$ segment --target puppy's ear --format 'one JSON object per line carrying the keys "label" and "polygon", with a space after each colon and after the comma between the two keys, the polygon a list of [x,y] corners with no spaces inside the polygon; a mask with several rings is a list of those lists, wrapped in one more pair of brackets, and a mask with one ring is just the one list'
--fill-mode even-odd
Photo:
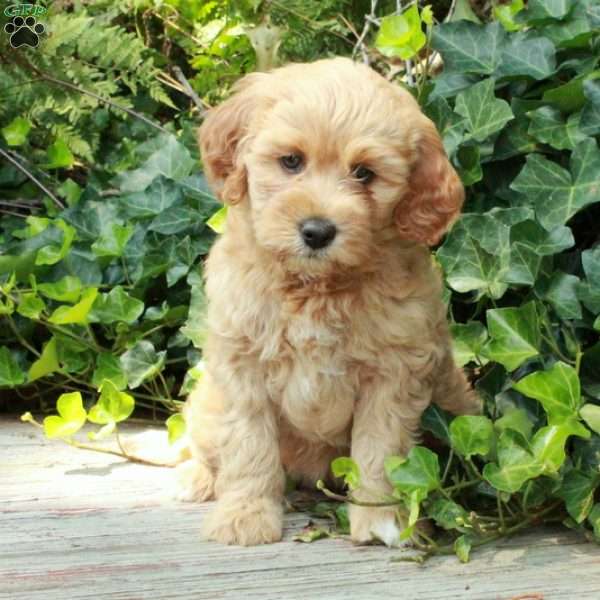
{"label": "puppy's ear", "polygon": [[417,158],[412,168],[408,192],[396,208],[395,215],[396,224],[401,237],[429,245],[435,245],[460,213],[464,198],[464,189],[458,176],[447,157],[441,140],[433,123],[425,117],[421,116],[421,136],[418,142]]}
{"label": "puppy's ear", "polygon": [[210,110],[199,130],[198,137],[206,177],[212,189],[221,201],[228,204],[238,204],[247,194],[247,174],[243,159],[243,150],[249,131],[249,124],[260,101],[259,88],[264,74],[253,74],[245,77],[236,86],[234,95],[214,109]]}

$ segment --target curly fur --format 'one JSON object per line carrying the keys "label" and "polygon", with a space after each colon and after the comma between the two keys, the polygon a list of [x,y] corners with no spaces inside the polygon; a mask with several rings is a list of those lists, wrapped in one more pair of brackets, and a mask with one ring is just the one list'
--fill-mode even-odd
{"label": "curly fur", "polygon": [[[426,244],[435,243],[458,214],[463,200],[463,187],[446,157],[438,134],[410,94],[365,67],[342,58],[286,67],[244,79],[233,97],[211,112],[200,129],[200,144],[207,176],[218,197],[230,205],[225,233],[215,244],[205,265],[210,331],[205,351],[207,375],[187,401],[186,414],[193,458],[183,468],[189,499],[217,499],[216,508],[204,524],[205,537],[226,543],[252,545],[281,539],[284,469],[308,484],[328,476],[331,459],[350,454],[362,470],[359,498],[372,499],[390,491],[382,469],[385,456],[407,453],[418,438],[421,414],[432,401],[456,413],[477,412],[479,404],[461,371],[454,365],[438,274]],[[377,537],[389,544],[397,542],[400,528],[393,510],[351,506],[351,537],[360,542]],[[315,215],[333,220],[339,232],[331,246],[314,253],[302,244],[297,223]],[[307,165],[297,176],[283,171],[278,157],[301,152]],[[350,176],[355,164],[365,164],[377,174],[367,186]]]}

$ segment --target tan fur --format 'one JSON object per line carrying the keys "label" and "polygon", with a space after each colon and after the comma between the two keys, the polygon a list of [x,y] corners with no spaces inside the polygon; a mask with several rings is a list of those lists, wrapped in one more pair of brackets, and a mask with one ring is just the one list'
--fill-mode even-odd
{"label": "tan fur", "polygon": [[[216,509],[203,525],[206,537],[222,542],[247,545],[272,542],[281,539],[284,468],[308,485],[326,476],[333,457],[350,454],[360,466],[362,483],[357,496],[372,500],[390,491],[383,472],[384,457],[406,453],[418,438],[421,413],[432,401],[456,413],[477,412],[479,403],[453,362],[439,275],[424,243],[435,243],[459,212],[463,191],[431,122],[423,116],[412,96],[364,66],[336,58],[247,77],[234,96],[210,113],[200,130],[200,143],[207,177],[221,199],[230,204],[226,231],[212,248],[206,267],[210,331],[205,351],[207,377],[190,396],[186,409],[193,459],[182,468],[190,499],[217,499]],[[351,506],[351,537],[361,542],[376,537],[393,544],[398,534],[393,510]],[[315,215],[335,222],[339,232],[332,245],[311,255],[298,234],[298,222]],[[303,153],[307,167],[298,175],[285,172],[278,161],[282,154]],[[360,162],[377,174],[367,187],[351,178],[352,167]]]}

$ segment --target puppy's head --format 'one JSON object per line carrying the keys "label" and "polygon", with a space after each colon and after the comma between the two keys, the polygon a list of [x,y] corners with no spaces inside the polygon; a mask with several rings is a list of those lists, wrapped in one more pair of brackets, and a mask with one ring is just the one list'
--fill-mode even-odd
{"label": "puppy's head", "polygon": [[232,97],[210,113],[200,129],[200,143],[206,174],[218,197],[227,204],[248,203],[246,213],[256,244],[275,255],[291,270],[318,274],[341,268],[356,269],[371,262],[380,247],[399,237],[407,242],[435,245],[459,212],[463,199],[463,188],[447,157],[433,123],[424,116],[411,95],[364,66],[342,58],[301,65],[293,65],[268,73],[253,74],[243,79]]}

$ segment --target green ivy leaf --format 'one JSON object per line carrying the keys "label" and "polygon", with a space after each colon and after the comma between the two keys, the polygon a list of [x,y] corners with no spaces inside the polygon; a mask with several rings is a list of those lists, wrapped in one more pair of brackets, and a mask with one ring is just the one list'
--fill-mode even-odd
{"label": "green ivy leaf", "polygon": [[456,158],[459,174],[463,183],[466,187],[470,186],[479,181],[483,178],[483,173],[480,160],[480,151],[478,146],[462,146],[456,154]]}
{"label": "green ivy leaf", "polygon": [[453,156],[463,138],[465,125],[465,119],[454,112],[450,107],[447,100],[441,96],[436,96],[427,104],[424,110],[429,118],[434,122],[439,133],[442,138],[445,150],[449,157]]}
{"label": "green ivy leaf", "polygon": [[26,142],[28,134],[32,125],[30,121],[22,117],[18,116],[13,119],[9,124],[2,129],[2,133],[8,145],[12,147],[22,145]]}
{"label": "green ivy leaf", "polygon": [[488,359],[501,363],[507,370],[512,371],[529,358],[538,355],[541,341],[539,320],[534,302],[530,302],[518,308],[491,309],[486,312],[487,317],[488,331],[491,339],[484,349]]}
{"label": "green ivy leaf", "polygon": [[510,429],[519,433],[527,440],[530,438],[533,427],[533,424],[524,410],[516,408],[514,408],[494,422],[494,427],[500,434],[507,429]]}
{"label": "green ivy leaf", "polygon": [[70,178],[68,178],[56,189],[62,197],[65,198],[66,202],[69,207],[74,206],[78,203],[81,196],[83,192],[82,188],[74,181]]}
{"label": "green ivy leaf", "polygon": [[207,226],[211,228],[215,233],[220,234],[224,232],[226,224],[227,212],[227,207],[223,206],[212,215],[206,222]]}
{"label": "green ivy leaf", "polygon": [[[500,298],[508,288],[503,279],[508,271],[510,255],[509,237],[510,228],[487,215],[465,215],[453,228],[443,244],[435,254],[443,268],[449,286],[456,291],[465,292],[476,290],[481,294],[485,293],[494,298]],[[489,242],[493,238],[495,246],[493,252]]]}
{"label": "green ivy leaf", "polygon": [[450,325],[450,330],[453,342],[453,355],[457,366],[461,367],[470,362],[479,362],[483,364],[487,362],[486,358],[480,356],[483,348],[488,338],[487,331],[481,322],[474,321],[464,324],[459,324],[455,323]]}
{"label": "green ivy leaf", "polygon": [[575,214],[584,207],[600,200],[597,191],[600,185],[600,152],[594,140],[589,139],[580,142],[571,155],[570,172],[538,154],[528,155],[526,164],[511,185],[512,189],[526,195],[535,203],[537,216],[541,224],[549,230],[565,223]]}
{"label": "green ivy leaf", "polygon": [[465,138],[481,142],[502,129],[507,122],[514,118],[511,108],[507,102],[494,96],[494,79],[488,78],[459,93],[456,98],[455,111],[464,117],[468,133]]}
{"label": "green ivy leaf", "polygon": [[447,530],[463,530],[465,523],[469,521],[469,516],[467,512],[462,506],[451,500],[444,498],[437,498],[427,510],[427,516],[433,519],[437,525]]}
{"label": "green ivy leaf", "polygon": [[584,140],[586,136],[580,129],[581,113],[575,113],[565,119],[560,111],[550,106],[543,106],[527,114],[531,121],[528,132],[532,136],[542,143],[546,143],[559,150],[571,150],[575,148],[579,142]]}
{"label": "green ivy leaf", "polygon": [[431,432],[434,436],[448,444],[450,443],[450,434],[449,427],[450,419],[449,415],[435,404],[430,404],[428,408],[423,413],[421,421],[421,425],[424,430]]}
{"label": "green ivy leaf", "polygon": [[505,41],[506,34],[499,23],[491,23],[483,26],[467,21],[459,21],[457,22],[443,23],[434,29],[432,41],[432,47],[441,53],[444,61],[445,71],[466,74],[470,73],[484,75],[492,75],[501,61],[501,51]]}
{"label": "green ivy leaf", "polygon": [[47,157],[48,161],[44,166],[49,169],[64,168],[72,168],[74,161],[74,157],[66,143],[63,139],[59,138],[47,148]]}
{"label": "green ivy leaf", "polygon": [[0,347],[0,387],[15,387],[24,383],[26,379],[26,374],[21,369],[8,348],[6,347]]}
{"label": "green ivy leaf", "polygon": [[382,19],[378,35],[375,41],[375,46],[380,52],[386,56],[391,57],[395,56],[406,60],[414,57],[425,44],[427,40],[426,34],[422,31],[421,21],[417,5],[415,4],[399,15],[387,16]]}
{"label": "green ivy leaf", "polygon": [[513,0],[508,4],[497,5],[493,7],[493,13],[495,18],[501,23],[505,30],[510,32],[517,31],[523,27],[523,25],[517,22],[514,17],[524,8],[524,4],[523,0]]}
{"label": "green ivy leaf", "polygon": [[549,302],[554,308],[558,316],[565,320],[572,319],[578,319],[582,317],[581,307],[577,295],[579,289],[581,284],[579,278],[574,275],[567,274],[557,271],[551,277],[547,282],[545,288],[541,296]]}
{"label": "green ivy leaf", "polygon": [[551,41],[544,37],[538,37],[529,32],[520,32],[510,35],[502,51],[501,62],[495,74],[498,77],[530,77],[536,80],[542,80],[552,75],[556,68],[555,49]]}
{"label": "green ivy leaf", "polygon": [[587,518],[588,521],[593,528],[594,535],[596,540],[600,540],[600,503],[596,503],[593,507],[589,514]]}
{"label": "green ivy leaf", "polygon": [[105,379],[102,384],[100,396],[97,403],[91,408],[88,415],[88,419],[94,423],[103,425],[113,423],[117,423],[126,420],[133,412],[135,405],[135,401],[132,396],[120,390],[113,384],[111,380]]}
{"label": "green ivy leaf", "polygon": [[70,275],[66,275],[54,283],[42,283],[38,284],[38,289],[41,294],[49,298],[60,302],[71,303],[77,302],[81,294],[82,284],[79,278]]}
{"label": "green ivy leaf", "polygon": [[185,206],[181,207],[171,207],[171,209],[160,214],[152,221],[149,227],[149,231],[155,231],[164,235],[170,235],[183,232],[193,226],[199,219],[198,211],[192,209],[188,207]]}
{"label": "green ivy leaf", "polygon": [[592,404],[585,404],[580,410],[580,416],[590,428],[596,433],[600,435],[600,406]]}
{"label": "green ivy leaf", "polygon": [[180,412],[172,415],[167,419],[165,423],[168,431],[168,439],[170,444],[174,444],[178,440],[186,433],[186,424],[183,416]]}
{"label": "green ivy leaf", "polygon": [[116,286],[108,293],[103,293],[96,297],[94,304],[88,318],[89,322],[99,322],[105,324],[117,322],[133,323],[142,313],[144,309],[144,303],[140,300],[131,296],[120,286]]}
{"label": "green ivy leaf", "polygon": [[467,563],[470,559],[470,553],[472,545],[469,535],[462,535],[454,541],[454,550],[456,555],[462,563]]}
{"label": "green ivy leaf", "polygon": [[600,246],[596,246],[595,248],[584,251],[581,255],[581,261],[586,278],[584,282],[577,283],[577,296],[593,314],[600,314]]}
{"label": "green ivy leaf", "polygon": [[35,265],[53,265],[65,258],[70,249],[76,234],[76,230],[61,219],[55,219],[51,224],[62,231],[62,242],[60,246],[53,244],[45,245],[38,250],[35,261]]}
{"label": "green ivy leaf", "polygon": [[526,16],[529,23],[533,23],[541,21],[561,19],[567,16],[572,7],[572,3],[571,0],[529,0]]}
{"label": "green ivy leaf", "polygon": [[557,362],[549,370],[535,372],[523,378],[513,385],[515,389],[527,396],[538,400],[544,408],[550,424],[558,424],[571,417],[577,418],[581,403],[581,396],[579,378],[574,368],[562,362]]}
{"label": "green ivy leaf", "polygon": [[166,351],[156,352],[153,344],[147,340],[143,340],[121,355],[120,360],[121,366],[127,377],[129,387],[133,389],[140,386],[143,381],[153,378],[163,369],[166,356]]}
{"label": "green ivy leaf", "polygon": [[91,248],[95,255],[102,256],[118,257],[122,256],[126,245],[133,233],[134,229],[133,225],[129,224],[123,226],[116,223],[112,223],[107,225],[98,239],[92,244]]}
{"label": "green ivy leaf", "polygon": [[500,436],[497,445],[498,464],[494,463],[487,463],[483,470],[483,477],[496,489],[504,492],[511,493],[519,491],[525,482],[540,475],[543,469],[541,465],[529,450],[527,442],[519,433],[507,428]]}
{"label": "green ivy leaf", "polygon": [[178,184],[163,177],[157,177],[145,191],[132,193],[119,198],[124,208],[126,215],[131,218],[155,217],[163,213],[173,205],[182,200],[182,189]]}
{"label": "green ivy leaf", "polygon": [[108,352],[98,354],[95,369],[92,376],[92,383],[98,390],[105,380],[110,380],[114,387],[121,391],[127,387],[127,377],[122,368],[118,357]]}
{"label": "green ivy leaf", "polygon": [[178,396],[186,396],[193,391],[197,384],[199,382],[203,380],[205,373],[205,366],[203,361],[200,361],[187,371],[182,384]]}
{"label": "green ivy leaf", "polygon": [[470,458],[473,454],[485,455],[490,452],[494,439],[494,428],[491,421],[487,417],[481,416],[463,415],[455,418],[450,425],[450,438],[452,447],[461,455]]}
{"label": "green ivy leaf", "polygon": [[88,316],[95,301],[98,293],[97,288],[87,288],[82,294],[79,302],[72,306],[61,306],[56,309],[49,318],[49,322],[59,325],[70,324],[88,324]]}
{"label": "green ivy leaf", "polygon": [[201,276],[192,272],[187,282],[191,285],[191,299],[188,317],[184,325],[181,329],[182,334],[186,336],[196,347],[202,348],[206,338],[208,328],[207,321],[207,311],[208,305],[203,283]]}
{"label": "green ivy leaf", "polygon": [[133,192],[142,192],[158,177],[162,177],[176,181],[181,181],[188,177],[196,164],[186,147],[170,134],[161,138],[160,145],[149,157],[140,168],[120,174],[116,179],[116,183],[122,191]]}
{"label": "green ivy leaf", "polygon": [[23,316],[30,319],[38,319],[40,315],[45,308],[45,303],[36,293],[32,292],[22,293],[19,299],[19,302],[17,308],[17,312]]}
{"label": "green ivy leaf", "polygon": [[358,465],[352,458],[346,457],[338,457],[332,461],[331,466],[332,472],[335,477],[340,477],[344,479],[344,482],[352,491],[360,486],[360,473]]}
{"label": "green ivy leaf", "polygon": [[429,492],[439,489],[441,485],[439,469],[438,456],[430,450],[421,446],[417,446],[412,448],[406,458],[398,457],[387,457],[384,464],[386,474],[396,491],[406,494],[410,494],[415,491],[421,491],[424,499]]}
{"label": "green ivy leaf", "polygon": [[583,91],[586,102],[582,110],[580,122],[580,129],[583,134],[590,136],[594,136],[600,134],[600,79],[591,79],[583,81]]}
{"label": "green ivy leaf", "polygon": [[565,475],[560,489],[557,494],[565,500],[566,507],[569,514],[577,523],[583,522],[591,512],[594,502],[594,493],[598,483],[598,479],[579,470],[573,469]]}
{"label": "green ivy leaf", "polygon": [[543,102],[553,106],[566,113],[571,113],[582,109],[585,103],[585,98],[583,89],[583,85],[586,77],[582,75],[576,77],[564,84],[548,89],[543,93],[542,98]]}
{"label": "green ivy leaf", "polygon": [[43,422],[44,432],[48,438],[70,438],[86,423],[87,414],[83,406],[81,394],[79,392],[63,393],[57,401],[57,408],[58,416],[55,415],[46,417]]}
{"label": "green ivy leaf", "polygon": [[57,371],[60,367],[57,355],[56,338],[53,336],[45,345],[40,356],[31,366],[28,373],[28,381],[31,382]]}
{"label": "green ivy leaf", "polygon": [[559,424],[547,426],[537,431],[532,440],[531,445],[533,454],[545,473],[550,474],[556,473],[564,463],[566,457],[565,450],[565,445],[568,438],[573,435],[587,439],[591,436],[590,432],[578,421],[572,418],[566,418]]}

